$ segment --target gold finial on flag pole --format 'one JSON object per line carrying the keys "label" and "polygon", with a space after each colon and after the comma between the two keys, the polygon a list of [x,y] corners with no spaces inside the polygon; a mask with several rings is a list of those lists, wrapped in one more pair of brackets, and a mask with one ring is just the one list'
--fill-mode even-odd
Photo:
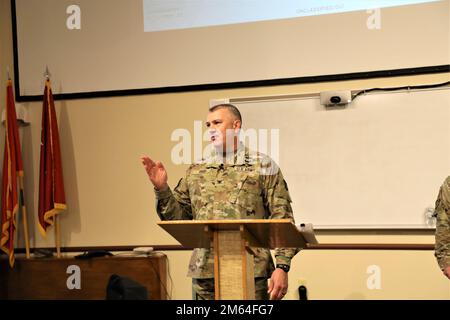
{"label": "gold finial on flag pole", "polygon": [[47,79],[45,80],[49,80],[51,75],[49,71],[48,65],[46,65],[46,69],[44,73],[44,77]]}
{"label": "gold finial on flag pole", "polygon": [[8,80],[11,80],[10,74],[10,70],[9,67],[6,67],[7,77]]}

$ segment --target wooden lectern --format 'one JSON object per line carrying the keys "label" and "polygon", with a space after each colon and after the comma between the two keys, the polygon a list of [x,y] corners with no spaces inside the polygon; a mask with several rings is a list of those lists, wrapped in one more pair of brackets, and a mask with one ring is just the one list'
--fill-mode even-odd
{"label": "wooden lectern", "polygon": [[254,262],[250,247],[260,247],[272,249],[282,247],[292,247],[301,248],[305,247],[306,242],[299,230],[289,219],[258,219],[252,220],[241,219],[237,220],[180,220],[164,221],[157,223],[185,247],[196,248],[212,248],[214,253],[215,295],[216,300],[255,300],[254,275]]}

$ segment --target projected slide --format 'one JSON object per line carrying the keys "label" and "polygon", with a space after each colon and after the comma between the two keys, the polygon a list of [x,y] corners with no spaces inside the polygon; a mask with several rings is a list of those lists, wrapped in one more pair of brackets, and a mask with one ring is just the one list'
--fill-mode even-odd
{"label": "projected slide", "polygon": [[437,1],[437,0],[348,0],[345,1],[331,0],[220,0],[144,0],[144,28],[146,32],[181,29],[261,21],[293,18],[300,17],[354,11],[421,3]]}

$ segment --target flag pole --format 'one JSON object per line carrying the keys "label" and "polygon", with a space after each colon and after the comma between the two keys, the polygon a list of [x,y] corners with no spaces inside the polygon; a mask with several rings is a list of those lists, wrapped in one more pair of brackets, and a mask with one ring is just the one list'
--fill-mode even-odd
{"label": "flag pole", "polygon": [[28,230],[27,213],[27,212],[24,200],[24,199],[24,198],[23,176],[19,177],[20,198],[20,199],[22,215],[22,220],[25,239],[26,254],[26,258],[30,260],[30,247]]}
{"label": "flag pole", "polygon": [[60,227],[59,218],[59,214],[56,214],[55,217],[55,242],[56,246],[57,258],[60,258],[61,256],[60,239]]}

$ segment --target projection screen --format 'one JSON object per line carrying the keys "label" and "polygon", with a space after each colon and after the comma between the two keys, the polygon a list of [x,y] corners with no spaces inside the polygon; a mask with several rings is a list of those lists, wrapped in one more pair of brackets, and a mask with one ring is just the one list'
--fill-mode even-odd
{"label": "projection screen", "polygon": [[12,0],[15,37],[16,96],[21,99],[42,95],[45,68],[49,68],[55,94],[80,94],[105,95],[121,92],[126,93],[175,91],[240,86],[251,83],[262,85],[288,79],[294,80],[306,77],[438,66],[450,65],[449,1],[350,1],[330,0],[326,1],[224,0],[127,0]]}

